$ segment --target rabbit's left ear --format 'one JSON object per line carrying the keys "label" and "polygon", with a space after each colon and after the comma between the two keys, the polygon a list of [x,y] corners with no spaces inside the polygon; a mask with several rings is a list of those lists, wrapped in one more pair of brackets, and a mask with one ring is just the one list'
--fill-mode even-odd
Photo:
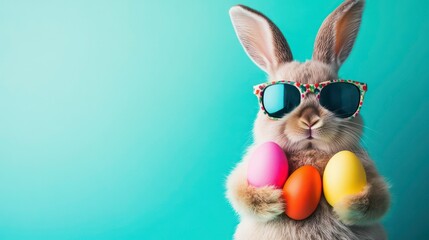
{"label": "rabbit's left ear", "polygon": [[234,28],[239,39],[246,52],[253,61],[263,70],[269,74],[275,72],[280,64],[291,61],[293,59],[291,51],[287,42],[284,36],[273,22],[261,13],[248,7],[242,5],[238,5],[231,8],[229,12]]}
{"label": "rabbit's left ear", "polygon": [[327,17],[320,28],[316,38],[313,55],[313,59],[329,64],[337,71],[349,55],[355,42],[361,21],[364,4],[364,0],[345,0],[342,4]]}

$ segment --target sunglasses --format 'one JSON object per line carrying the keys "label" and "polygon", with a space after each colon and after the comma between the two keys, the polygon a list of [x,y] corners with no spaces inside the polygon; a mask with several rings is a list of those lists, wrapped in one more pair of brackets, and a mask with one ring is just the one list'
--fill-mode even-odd
{"label": "sunglasses", "polygon": [[289,113],[297,107],[305,97],[307,93],[311,93],[315,94],[321,106],[334,113],[337,117],[347,119],[355,117],[359,112],[363,103],[364,95],[367,90],[367,84],[349,80],[332,80],[314,84],[304,84],[297,82],[283,80],[264,83],[254,86],[254,93],[258,98],[259,104],[262,111],[270,118],[275,120],[281,118],[286,114]]}

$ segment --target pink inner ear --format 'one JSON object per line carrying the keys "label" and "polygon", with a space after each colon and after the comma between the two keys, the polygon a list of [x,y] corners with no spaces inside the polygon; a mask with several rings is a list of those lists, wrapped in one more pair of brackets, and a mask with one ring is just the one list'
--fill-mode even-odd
{"label": "pink inner ear", "polygon": [[243,23],[246,24],[248,29],[253,29],[250,31],[245,30],[240,34],[243,38],[243,44],[246,49],[248,53],[253,59],[257,63],[266,71],[271,72],[277,65],[279,61],[276,57],[272,30],[267,20],[264,20],[260,15],[255,15],[255,18],[246,17],[245,22],[243,17]]}
{"label": "pink inner ear", "polygon": [[263,70],[268,73],[272,73],[280,63],[286,62],[292,60],[292,54],[286,41],[286,40],[280,31],[271,20],[261,13],[257,11],[241,5],[230,8],[230,13],[231,19],[239,39],[246,52],[255,63]]}
{"label": "pink inner ear", "polygon": [[360,18],[361,10],[358,5],[355,5],[344,14],[337,22],[335,28],[335,41],[334,52],[337,57],[341,62],[345,61],[351,50],[355,41],[360,24]]}
{"label": "pink inner ear", "polygon": [[343,2],[340,6],[327,17],[320,28],[316,38],[313,55],[313,59],[332,65],[337,70],[347,58],[351,51],[359,29],[364,5],[364,0],[348,0]]}
{"label": "pink inner ear", "polygon": [[351,15],[349,10],[337,23],[336,26],[336,31],[335,38],[336,38],[335,42],[335,46],[334,50],[336,55],[338,56],[339,55],[341,50],[344,45],[349,32],[347,29],[349,24]]}

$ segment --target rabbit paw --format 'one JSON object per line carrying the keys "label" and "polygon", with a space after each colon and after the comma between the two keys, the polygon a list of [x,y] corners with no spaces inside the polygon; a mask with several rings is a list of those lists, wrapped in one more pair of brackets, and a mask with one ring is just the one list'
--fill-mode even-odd
{"label": "rabbit paw", "polygon": [[285,205],[282,195],[282,190],[274,188],[273,186],[269,186],[258,188],[248,185],[239,190],[238,197],[243,205],[247,212],[261,220],[268,221],[273,219],[284,212]]}
{"label": "rabbit paw", "polygon": [[366,223],[367,218],[370,206],[370,200],[369,195],[371,187],[372,186],[368,185],[359,193],[354,195],[350,195],[344,198],[334,205],[333,209],[340,221],[347,225],[354,225],[359,224]]}

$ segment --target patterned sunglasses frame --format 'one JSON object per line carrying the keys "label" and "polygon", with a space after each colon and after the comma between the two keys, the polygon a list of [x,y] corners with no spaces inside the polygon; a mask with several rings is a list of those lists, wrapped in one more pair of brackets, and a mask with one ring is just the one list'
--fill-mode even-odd
{"label": "patterned sunglasses frame", "polygon": [[300,98],[301,104],[307,93],[312,93],[316,95],[317,99],[320,99],[320,93],[323,88],[331,84],[336,83],[347,83],[355,85],[359,89],[360,93],[360,97],[359,104],[355,112],[349,117],[344,119],[350,119],[358,115],[361,109],[366,91],[367,91],[367,84],[355,81],[342,79],[337,79],[335,80],[330,80],[314,84],[305,84],[297,82],[283,80],[267,82],[259,84],[254,86],[254,93],[257,97],[260,108],[270,119],[274,120],[278,120],[280,118],[273,117],[268,114],[264,107],[263,102],[263,95],[266,88],[273,85],[280,84],[286,84],[294,86],[299,90],[301,99]]}

